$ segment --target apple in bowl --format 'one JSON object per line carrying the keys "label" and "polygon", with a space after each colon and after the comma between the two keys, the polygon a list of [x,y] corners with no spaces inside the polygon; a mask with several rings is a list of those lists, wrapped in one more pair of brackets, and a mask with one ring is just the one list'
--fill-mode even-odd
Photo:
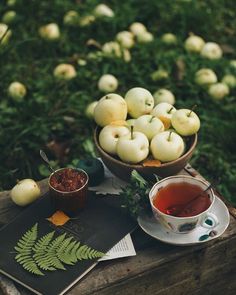
{"label": "apple in bowl", "polygon": [[[159,166],[155,165],[151,166],[145,164],[146,159],[137,163],[127,163],[123,161],[116,155],[112,155],[105,151],[101,146],[99,142],[99,136],[101,129],[98,125],[94,132],[94,142],[99,155],[104,163],[111,172],[118,177],[126,181],[128,181],[133,170],[137,170],[144,178],[149,179],[153,179],[154,175],[165,177],[173,175],[181,171],[187,164],[192,155],[197,143],[197,134],[190,135],[184,138],[185,144],[184,152],[180,157],[175,160],[172,160],[168,162],[162,162]],[[129,153],[125,148],[124,151],[126,150],[126,153]],[[174,132],[170,135],[173,136]],[[128,147],[129,145],[125,145]]]}

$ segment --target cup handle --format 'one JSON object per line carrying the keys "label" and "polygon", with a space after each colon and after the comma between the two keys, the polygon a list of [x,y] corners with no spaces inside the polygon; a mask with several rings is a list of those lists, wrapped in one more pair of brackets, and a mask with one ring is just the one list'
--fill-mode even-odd
{"label": "cup handle", "polygon": [[209,214],[208,212],[201,224],[202,227],[206,228],[211,229],[217,226],[219,223],[217,216],[214,214],[209,212]]}

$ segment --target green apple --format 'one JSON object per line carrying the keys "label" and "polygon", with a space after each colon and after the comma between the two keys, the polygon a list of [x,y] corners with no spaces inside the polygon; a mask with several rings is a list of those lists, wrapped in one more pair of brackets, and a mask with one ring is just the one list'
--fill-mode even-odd
{"label": "green apple", "polygon": [[104,43],[102,47],[102,51],[104,54],[104,55],[112,57],[114,56],[116,57],[120,57],[118,58],[122,57],[122,51],[119,43],[114,41],[112,41]]}
{"label": "green apple", "polygon": [[79,26],[81,27],[85,27],[91,25],[95,20],[96,19],[94,15],[88,14],[90,15],[86,15],[80,18],[79,21]]}
{"label": "green apple", "polygon": [[117,153],[121,160],[125,162],[135,164],[140,162],[146,158],[148,156],[149,152],[149,142],[147,138],[143,133],[139,132],[133,132],[132,128],[131,127],[131,132],[119,138],[117,144]]}
{"label": "green apple", "polygon": [[175,35],[171,33],[166,33],[161,36],[161,40],[164,44],[169,45],[174,45],[178,43],[176,35]]}
{"label": "green apple", "polygon": [[58,40],[60,37],[60,31],[59,26],[55,23],[49,23],[49,24],[42,26],[39,29],[39,34],[43,39],[51,41]]}
{"label": "green apple", "polygon": [[106,74],[101,76],[98,82],[98,86],[99,90],[106,93],[113,92],[117,89],[118,85],[118,81],[116,77],[110,74]]}
{"label": "green apple", "polygon": [[228,74],[223,77],[221,82],[225,84],[230,88],[232,89],[236,87],[236,78],[235,76],[231,74]]}
{"label": "green apple", "polygon": [[154,104],[154,99],[151,93],[147,90],[143,88],[139,87],[136,87],[131,89],[127,92],[125,96],[125,100],[127,104],[128,110],[129,115],[133,118],[137,118],[142,115],[147,114],[149,114],[153,108]]}
{"label": "green apple", "polygon": [[16,204],[20,206],[25,206],[31,203],[37,199],[40,195],[40,189],[36,182],[32,179],[24,179],[20,181],[11,189],[10,194],[12,201]]}
{"label": "green apple", "polygon": [[114,17],[114,13],[112,9],[106,5],[104,4],[99,4],[95,7],[94,12],[95,16],[100,17]]}
{"label": "green apple", "polygon": [[147,43],[152,42],[154,38],[153,34],[147,31],[142,33],[141,32],[138,36],[137,34],[137,41],[140,43]]}
{"label": "green apple", "polygon": [[185,145],[183,140],[181,136],[176,133],[167,131],[164,131],[154,136],[154,137],[151,142],[150,146],[151,152],[154,158],[162,162],[166,162],[173,161],[177,159],[183,154]]}
{"label": "green apple", "polygon": [[25,85],[19,82],[15,81],[10,84],[8,88],[8,92],[9,96],[13,98],[16,101],[21,102],[25,96],[27,92]]}
{"label": "green apple", "polygon": [[147,31],[146,27],[141,23],[139,22],[135,22],[131,24],[129,28],[132,33],[136,36],[140,35],[141,34],[142,34]]}
{"label": "green apple", "polygon": [[53,73],[55,78],[59,79],[60,80],[70,80],[76,77],[77,74],[75,69],[73,65],[69,64],[58,64],[60,65],[56,66]]}
{"label": "green apple", "polygon": [[162,88],[162,89],[157,90],[153,95],[154,99],[154,105],[156,105],[162,102],[166,102],[172,105],[176,104],[175,103],[175,97],[173,93],[167,89]]}
{"label": "green apple", "polygon": [[5,23],[0,23],[0,39],[1,41],[0,46],[8,43],[9,40],[12,34],[12,32]]}
{"label": "green apple", "polygon": [[185,136],[193,135],[193,134],[197,133],[200,127],[200,122],[199,118],[196,113],[191,110],[187,109],[178,109],[172,116],[171,121],[172,125],[180,135]]}
{"label": "green apple", "polygon": [[75,26],[79,24],[79,16],[78,12],[74,10],[69,10],[71,11],[67,11],[63,18],[63,23],[68,26]]}
{"label": "green apple", "polygon": [[135,120],[134,125],[134,130],[140,132],[144,133],[147,137],[149,141],[150,140],[157,134],[163,131],[164,131],[164,126],[161,120],[154,116],[150,115],[143,115],[141,116]]}
{"label": "green apple", "polygon": [[119,32],[116,36],[116,40],[120,43],[123,48],[127,48],[129,49],[133,47],[134,45],[134,37],[133,33],[132,33],[128,31],[123,31]]}
{"label": "green apple", "polygon": [[201,56],[205,58],[213,60],[221,58],[223,54],[222,50],[218,44],[214,42],[207,42],[204,46],[201,51]]}
{"label": "green apple", "polygon": [[208,93],[213,99],[217,100],[221,100],[226,96],[228,95],[230,91],[228,86],[226,84],[222,83],[215,83],[217,84],[210,85],[209,90],[208,88]]}
{"label": "green apple", "polygon": [[86,108],[85,113],[86,117],[90,119],[93,119],[94,117],[94,110],[98,102],[99,101],[94,101],[90,103],[89,103]]}
{"label": "green apple", "polygon": [[208,86],[217,82],[217,77],[214,71],[210,69],[206,68],[203,68],[199,70],[195,73],[195,82],[199,85],[203,87],[208,87]]}
{"label": "green apple", "polygon": [[169,78],[169,74],[167,70],[161,68],[151,73],[151,79],[154,81],[160,81],[165,80]]}
{"label": "green apple", "polygon": [[116,148],[118,139],[122,136],[130,133],[129,129],[127,127],[121,126],[107,125],[100,131],[99,136],[99,143],[103,150],[111,154],[116,155],[117,153]]}
{"label": "green apple", "polygon": [[205,42],[200,36],[194,35],[190,35],[185,41],[184,46],[186,50],[186,51],[191,52],[200,53],[205,43]]}
{"label": "green apple", "polygon": [[176,109],[170,104],[166,102],[162,102],[158,104],[157,104],[151,112],[151,115],[156,117],[160,119],[163,123],[165,127],[165,129],[169,129],[169,128],[171,124],[171,120],[172,116],[176,111]]}
{"label": "green apple", "polygon": [[94,110],[94,119],[97,124],[102,127],[106,126],[115,121],[126,120],[127,114],[127,104],[125,100],[119,95],[114,93],[110,93],[101,98],[98,102]]}
{"label": "green apple", "polygon": [[16,17],[16,12],[13,10],[8,10],[10,11],[6,11],[2,17],[2,22],[6,24],[11,24],[13,21],[14,23],[14,21]]}

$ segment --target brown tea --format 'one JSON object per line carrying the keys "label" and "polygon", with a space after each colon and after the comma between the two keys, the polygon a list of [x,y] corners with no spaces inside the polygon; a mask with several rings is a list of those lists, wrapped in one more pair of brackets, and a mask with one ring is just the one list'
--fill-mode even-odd
{"label": "brown tea", "polygon": [[211,204],[211,200],[207,193],[208,192],[203,192],[203,190],[200,186],[192,184],[185,182],[177,183],[169,184],[165,187],[160,189],[156,194],[153,200],[153,204],[157,209],[166,214],[178,217],[188,217],[197,215],[204,211],[208,209]]}

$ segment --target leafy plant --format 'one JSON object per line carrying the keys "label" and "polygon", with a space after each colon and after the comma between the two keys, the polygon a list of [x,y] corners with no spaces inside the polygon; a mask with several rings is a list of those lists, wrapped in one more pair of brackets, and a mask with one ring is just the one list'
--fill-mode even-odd
{"label": "leafy plant", "polygon": [[121,194],[120,192],[120,196],[122,200],[122,206],[127,209],[131,216],[135,218],[136,218],[145,210],[150,210],[150,205],[149,201],[148,194],[150,190],[154,183],[146,181],[136,170],[133,170],[131,176],[131,180],[129,184],[124,188],[123,188]]}
{"label": "leafy plant", "polygon": [[86,245],[82,245],[79,241],[75,240],[73,236],[69,236],[65,233],[58,236],[54,238],[55,231],[50,232],[37,240],[38,232],[38,226],[36,223],[32,228],[25,233],[14,248],[17,251],[17,255],[15,257],[16,261],[21,264],[24,269],[31,273],[35,275],[44,275],[43,271],[47,271],[66,270],[64,265],[73,265],[81,260],[88,259],[93,259],[102,257],[105,254],[92,248]]}

